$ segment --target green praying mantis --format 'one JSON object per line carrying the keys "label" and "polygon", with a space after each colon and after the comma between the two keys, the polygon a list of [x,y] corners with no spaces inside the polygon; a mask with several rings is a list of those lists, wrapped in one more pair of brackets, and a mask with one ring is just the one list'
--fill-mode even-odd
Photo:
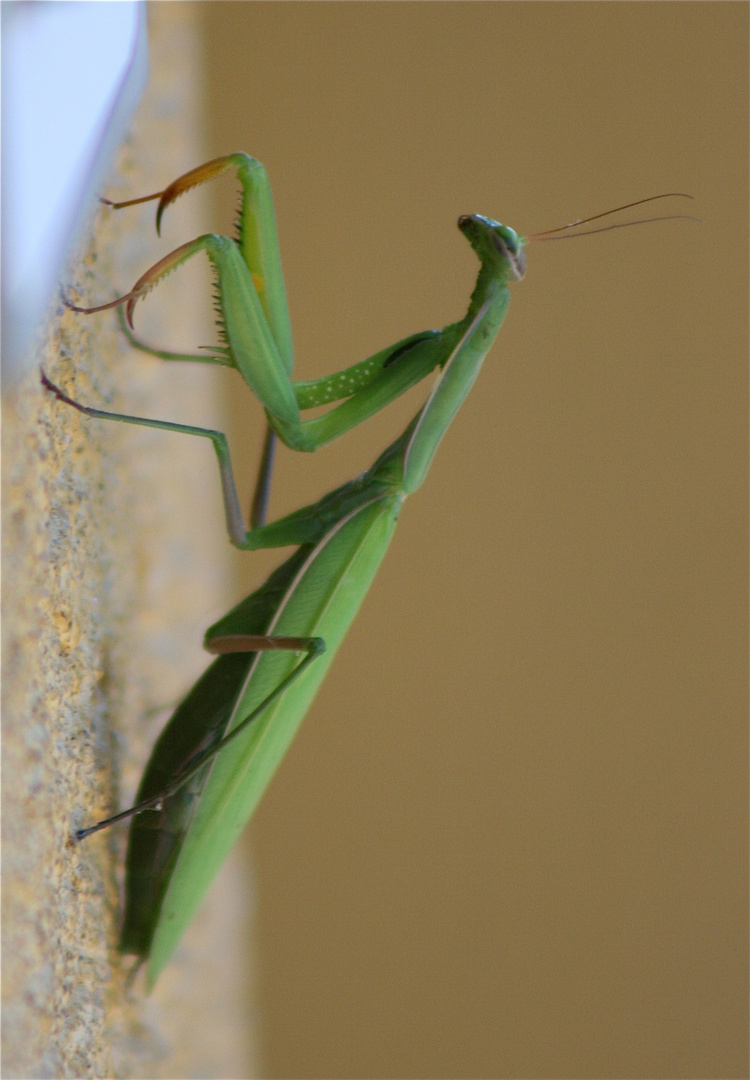
{"label": "green praying mantis", "polygon": [[[132,816],[126,867],[126,909],[119,948],[148,962],[147,981],[150,990],[173,953],[233,843],[252,814],[301,723],[374,578],[389,545],[403,501],[422,485],[438,446],[475,381],[507,313],[510,285],[525,276],[525,245],[531,240],[560,238],[566,230],[606,215],[599,215],[523,239],[514,230],[482,215],[463,215],[457,223],[480,260],[480,271],[464,318],[441,329],[415,334],[343,371],[309,382],[293,382],[291,337],[270,188],[264,166],[246,154],[232,154],[190,171],[161,192],[112,206],[119,207],[158,198],[157,230],[165,207],[184,191],[229,169],[236,168],[242,189],[238,240],[207,234],[178,248],[146,272],[128,294],[95,308],[72,307],[87,313],[125,304],[128,336],[133,344],[164,359],[216,363],[236,368],[266,409],[268,431],[247,531],[242,518],[226,438],[221,432],[100,410],[76,402],[42,375],[42,381],[59,399],[92,417],[161,428],[211,439],[218,460],[230,541],[242,550],[294,545],[297,550],[252,594],[206,631],[204,647],[217,657],[174,712],[154,747],[133,807],[76,833],[76,840]],[[367,419],[437,368],[439,374],[423,405],[406,428],[366,472],[312,504],[268,525],[265,517],[276,436],[293,450],[312,451]],[[221,344],[205,355],[170,353],[141,344],[131,333],[134,305],[169,271],[202,250],[215,269]],[[341,401],[316,420],[302,420],[299,410]]]}

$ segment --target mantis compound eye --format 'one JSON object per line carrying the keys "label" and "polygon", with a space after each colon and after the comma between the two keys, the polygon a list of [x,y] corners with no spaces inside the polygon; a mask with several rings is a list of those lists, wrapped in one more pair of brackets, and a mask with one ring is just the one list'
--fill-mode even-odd
{"label": "mantis compound eye", "polygon": [[518,281],[522,280],[526,271],[526,253],[523,247],[519,246],[517,250],[513,253],[509,252],[508,257],[514,279]]}
{"label": "mantis compound eye", "polygon": [[491,231],[492,242],[497,250],[508,262],[515,281],[519,281],[524,277],[526,269],[526,255],[517,233],[513,230],[506,226],[499,226]]}

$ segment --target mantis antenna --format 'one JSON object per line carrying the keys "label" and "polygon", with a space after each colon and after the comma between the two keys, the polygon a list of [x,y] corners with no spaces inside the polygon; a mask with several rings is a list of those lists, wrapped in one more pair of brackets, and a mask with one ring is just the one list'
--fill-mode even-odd
{"label": "mantis antenna", "polygon": [[682,214],[667,215],[629,221],[564,235],[551,235],[569,230],[621,211],[655,200],[670,197],[694,198],[690,194],[673,192],[660,194],[635,201],[584,219],[580,219],[562,226],[527,236],[525,242],[540,242],[546,240],[568,239],[612,230],[633,225],[670,220],[690,220],[700,223],[702,219],[690,215]]}

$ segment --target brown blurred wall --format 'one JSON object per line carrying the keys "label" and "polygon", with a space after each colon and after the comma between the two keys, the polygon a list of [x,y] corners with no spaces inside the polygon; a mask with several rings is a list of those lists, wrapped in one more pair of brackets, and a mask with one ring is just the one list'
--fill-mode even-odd
{"label": "brown blurred wall", "polygon": [[[695,195],[654,212],[695,211],[705,223],[673,222],[530,249],[527,278],[515,288],[508,321],[422,490],[405,507],[391,552],[328,680],[250,829],[258,884],[259,993],[266,1076],[735,1077],[747,1075],[746,612],[747,5],[730,3],[360,3],[211,3],[205,10],[211,154],[244,149],[264,161],[272,178],[300,378],[344,367],[406,334],[460,318],[474,282],[475,259],[454,225],[459,213],[483,212],[530,233],[665,190]],[[365,468],[415,411],[424,390],[312,457],[284,454],[277,473],[273,514],[300,506]],[[234,382],[235,442],[245,456],[248,485],[262,420]],[[238,555],[241,596],[279,556]],[[216,227],[228,226],[232,184],[217,191]]]}

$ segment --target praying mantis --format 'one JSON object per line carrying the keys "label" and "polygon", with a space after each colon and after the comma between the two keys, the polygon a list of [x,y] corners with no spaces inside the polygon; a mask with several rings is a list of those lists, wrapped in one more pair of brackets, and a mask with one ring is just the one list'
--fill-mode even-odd
{"label": "praying mantis", "polygon": [[[569,226],[523,239],[514,230],[480,214],[463,215],[457,223],[480,260],[480,271],[464,318],[443,328],[413,335],[343,371],[311,382],[293,382],[291,337],[270,188],[264,167],[246,154],[232,154],[191,171],[157,194],[113,205],[119,207],[158,198],[157,229],[164,209],[182,192],[233,167],[242,186],[238,240],[208,234],[179,247],[144,274],[128,294],[91,309],[69,304],[74,310],[92,312],[124,304],[129,327],[135,305],[165,274],[199,251],[205,251],[217,275],[217,307],[222,344],[206,355],[169,353],[132,342],[165,359],[217,363],[236,368],[265,408],[269,428],[247,531],[242,518],[226,439],[221,432],[100,410],[76,402],[42,375],[43,382],[61,401],[92,417],[161,428],[211,439],[219,464],[229,539],[242,550],[295,545],[297,550],[252,594],[206,631],[204,647],[217,657],[174,712],[154,747],[133,807],[76,833],[76,840],[132,816],[126,867],[126,907],[119,949],[146,963],[149,990],[173,953],[233,843],[252,814],[299,727],[386,554],[404,500],[423,484],[437,448],[470,390],[506,316],[510,286],[525,276],[527,241],[558,238]],[[312,451],[376,413],[435,369],[440,372],[425,402],[403,432],[363,474],[317,501],[269,525],[265,520],[275,438],[295,450]],[[299,410],[341,401],[321,418],[303,421]]]}

